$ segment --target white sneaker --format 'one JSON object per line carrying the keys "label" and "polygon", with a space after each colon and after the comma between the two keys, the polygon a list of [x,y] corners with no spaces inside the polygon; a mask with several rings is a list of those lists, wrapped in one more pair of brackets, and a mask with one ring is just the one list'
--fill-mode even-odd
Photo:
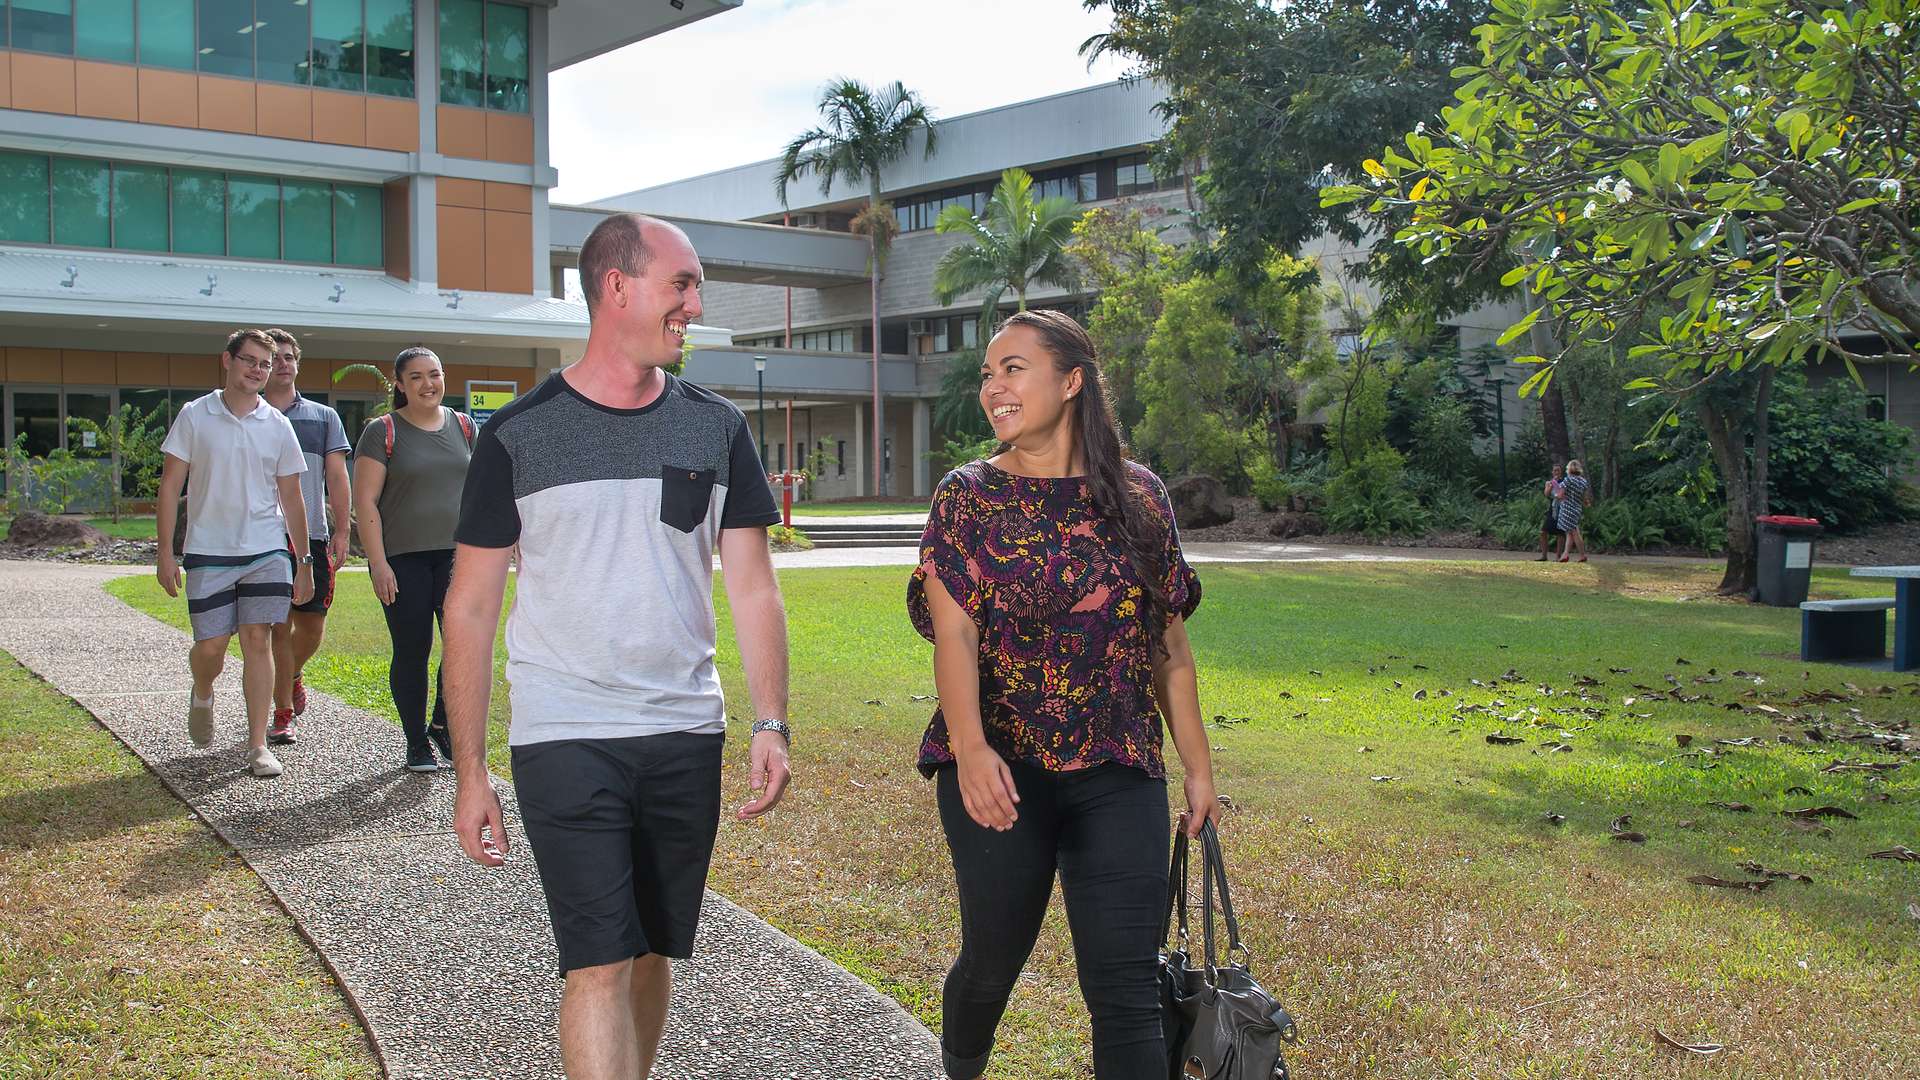
{"label": "white sneaker", "polygon": [[248,759],[250,770],[254,776],[262,778],[278,777],[283,772],[282,765],[269,748],[263,746],[249,749]]}
{"label": "white sneaker", "polygon": [[193,745],[203,748],[211,746],[214,739],[214,717],[213,698],[211,693],[204,703],[193,700],[190,692],[190,705],[188,719],[188,732]]}

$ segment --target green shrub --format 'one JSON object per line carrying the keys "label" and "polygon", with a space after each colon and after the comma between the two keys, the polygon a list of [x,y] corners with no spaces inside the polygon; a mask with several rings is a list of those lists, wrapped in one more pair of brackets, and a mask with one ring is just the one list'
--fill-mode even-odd
{"label": "green shrub", "polygon": [[1660,504],[1656,501],[1641,502],[1637,500],[1617,499],[1603,502],[1589,509],[1583,517],[1582,531],[1589,543],[1602,548],[1635,550],[1667,542],[1666,531],[1660,519]]}
{"label": "green shrub", "polygon": [[1499,537],[1504,519],[1504,508],[1502,504],[1487,502],[1476,502],[1466,526],[1478,537]]}
{"label": "green shrub", "polygon": [[1326,457],[1322,454],[1306,459],[1293,469],[1281,474],[1280,479],[1286,485],[1288,497],[1301,499],[1308,510],[1318,512],[1324,509],[1329,471]]}
{"label": "green shrub", "polygon": [[775,525],[768,530],[769,542],[775,551],[811,551],[814,545],[805,532],[795,527]]}
{"label": "green shrub", "polygon": [[1286,508],[1291,486],[1286,475],[1267,456],[1261,455],[1253,459],[1246,470],[1253,494],[1263,511],[1272,512]]}
{"label": "green shrub", "polygon": [[1509,550],[1527,550],[1537,547],[1542,524],[1548,509],[1548,501],[1543,493],[1536,493],[1512,499],[1501,505],[1497,524],[1492,534]]}
{"label": "green shrub", "polygon": [[1430,516],[1406,485],[1404,465],[1399,453],[1387,447],[1377,447],[1364,457],[1332,478],[1327,484],[1325,518],[1334,531],[1361,531],[1373,536],[1421,534],[1429,530]]}
{"label": "green shrub", "polygon": [[1895,477],[1904,473],[1912,461],[1911,433],[1903,426],[1869,418],[1867,394],[1849,379],[1835,378],[1809,389],[1803,374],[1789,368],[1777,374],[1770,411],[1771,441],[1769,472],[1772,508],[1777,512],[1817,517],[1830,530],[1846,533],[1889,519],[1896,512]]}
{"label": "green shrub", "polygon": [[1476,517],[1482,505],[1470,495],[1458,490],[1443,492],[1426,504],[1432,528],[1447,530],[1462,530],[1474,527]]}
{"label": "green shrub", "polygon": [[1920,486],[1906,482],[1900,482],[1894,488],[1892,495],[1892,506],[1898,520],[1907,521],[1920,521]]}

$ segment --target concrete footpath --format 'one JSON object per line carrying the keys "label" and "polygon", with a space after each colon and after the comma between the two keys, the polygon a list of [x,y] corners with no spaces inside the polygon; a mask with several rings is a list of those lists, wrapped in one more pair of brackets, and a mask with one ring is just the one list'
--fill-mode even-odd
{"label": "concrete footpath", "polygon": [[[314,692],[298,745],[279,751],[287,772],[276,780],[253,779],[243,766],[244,724],[237,658],[218,682],[216,747],[195,749],[186,734],[188,636],[108,597],[102,583],[142,568],[0,561],[0,647],[86,708],[137,754],[256,870],[340,980],[392,1078],[561,1078],[556,1038],[560,984],[540,887],[508,784],[499,783],[513,849],[506,867],[489,871],[467,861],[450,832],[453,774],[408,774],[397,726]],[[941,1075],[935,1037],[894,1002],[824,958],[717,895],[709,893],[694,960],[675,964],[675,1001],[655,1077],[739,1080],[865,1077],[880,1080],[934,1080]]]}

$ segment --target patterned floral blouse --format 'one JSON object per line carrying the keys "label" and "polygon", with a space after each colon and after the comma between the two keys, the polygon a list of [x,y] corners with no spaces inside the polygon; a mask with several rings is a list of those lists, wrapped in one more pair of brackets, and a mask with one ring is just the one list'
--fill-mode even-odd
{"label": "patterned floral blouse", "polygon": [[[1094,517],[1085,478],[1018,477],[981,460],[948,473],[936,491],[908,596],[909,615],[920,634],[933,641],[934,630],[925,588],[926,575],[933,574],[980,629],[981,712],[986,741],[1001,756],[1056,772],[1116,762],[1164,779],[1162,722],[1154,683],[1154,666],[1144,618],[1144,589],[1107,522]],[[1163,522],[1167,594],[1171,610],[1187,618],[1200,604],[1200,582],[1183,558],[1164,484],[1146,467],[1129,463],[1134,479],[1150,492]],[[936,709],[923,740],[917,764],[924,775],[954,760],[944,715]]]}

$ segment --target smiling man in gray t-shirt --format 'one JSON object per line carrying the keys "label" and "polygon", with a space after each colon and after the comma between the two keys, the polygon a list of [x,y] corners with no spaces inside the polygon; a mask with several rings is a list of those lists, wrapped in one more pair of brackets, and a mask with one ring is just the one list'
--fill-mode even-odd
{"label": "smiling man in gray t-shirt", "polygon": [[690,956],[719,815],[725,706],[714,664],[713,556],[717,548],[755,714],[749,759],[756,798],[736,813],[743,820],[772,809],[787,783],[787,657],[785,619],[765,530],[780,519],[740,410],[725,399],[663,371],[680,358],[689,323],[700,315],[701,263],[683,232],[657,220],[614,214],[594,229],[579,255],[592,326],[584,357],[489,419],[476,441],[462,501],[452,585],[444,606],[445,675],[458,781],[455,827],[467,855],[483,865],[500,865],[508,842],[484,760],[492,651],[511,551],[520,553],[515,602],[506,630],[515,790],[548,903],[565,984],[560,1017],[562,1055],[569,1077],[647,1076],[666,1020],[673,957]]}

